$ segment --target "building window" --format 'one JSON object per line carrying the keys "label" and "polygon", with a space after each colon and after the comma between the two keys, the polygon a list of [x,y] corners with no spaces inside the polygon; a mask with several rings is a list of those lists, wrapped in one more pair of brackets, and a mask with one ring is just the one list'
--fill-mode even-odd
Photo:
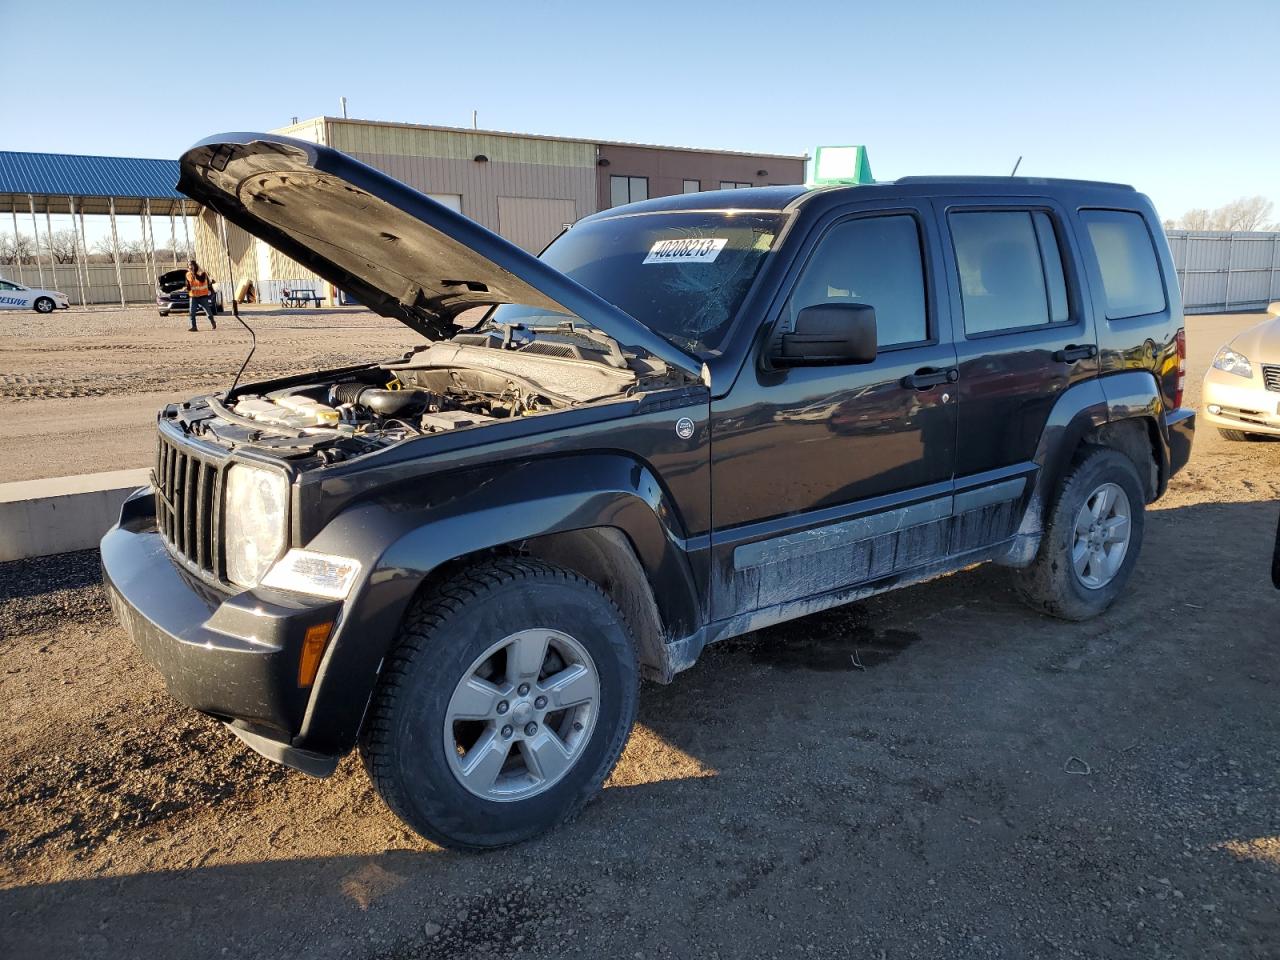
{"label": "building window", "polygon": [[648,181],[646,177],[610,175],[610,205],[613,207],[648,199]]}
{"label": "building window", "polygon": [[742,189],[754,187],[752,183],[748,182],[720,181],[719,188],[721,190]]}
{"label": "building window", "polygon": [[683,179],[683,194],[693,193],[700,192],[701,188],[700,180],[696,179]]}
{"label": "building window", "polygon": [[460,213],[462,212],[462,196],[458,194],[442,194],[428,193],[427,196],[431,199],[442,204],[450,209]]}

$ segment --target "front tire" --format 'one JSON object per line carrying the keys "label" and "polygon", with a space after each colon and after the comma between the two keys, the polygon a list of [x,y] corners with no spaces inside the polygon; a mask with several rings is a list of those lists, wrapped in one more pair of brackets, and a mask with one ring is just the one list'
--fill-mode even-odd
{"label": "front tire", "polygon": [[380,677],[361,736],[361,755],[374,786],[392,811],[419,834],[441,845],[466,849],[497,847],[526,840],[573,816],[599,789],[619,758],[635,717],[638,692],[638,671],[634,644],[619,608],[596,586],[570,570],[531,560],[498,560],[459,573],[414,603]]}
{"label": "front tire", "polygon": [[1109,608],[1125,587],[1140,553],[1145,521],[1145,498],[1137,469],[1127,456],[1110,448],[1088,447],[1062,482],[1035,559],[1030,567],[1018,572],[1016,587],[1021,597],[1035,610],[1070,622],[1094,618]]}
{"label": "front tire", "polygon": [[35,311],[42,314],[48,314],[53,312],[55,308],[54,301],[48,297],[39,297],[34,302],[33,306]]}

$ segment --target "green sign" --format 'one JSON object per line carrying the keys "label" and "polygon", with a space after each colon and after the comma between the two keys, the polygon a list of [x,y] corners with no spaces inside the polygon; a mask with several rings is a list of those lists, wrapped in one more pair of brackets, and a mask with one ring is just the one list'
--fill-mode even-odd
{"label": "green sign", "polygon": [[808,185],[813,186],[863,184],[874,183],[865,146],[861,145],[850,146],[816,146]]}

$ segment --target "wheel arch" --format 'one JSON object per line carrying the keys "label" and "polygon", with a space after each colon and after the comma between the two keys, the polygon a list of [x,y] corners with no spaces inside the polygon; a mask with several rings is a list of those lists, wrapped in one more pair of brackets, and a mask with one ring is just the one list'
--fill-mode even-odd
{"label": "wheel arch", "polygon": [[665,658],[667,641],[694,632],[702,625],[703,613],[678,511],[656,476],[645,464],[623,454],[559,457],[510,465],[487,474],[484,483],[466,483],[454,475],[415,485],[410,496],[388,495],[356,504],[338,516],[307,545],[310,550],[377,559],[364,571],[323,660],[297,742],[323,752],[344,752],[354,745],[382,660],[394,643],[406,612],[420,592],[461,567],[499,555],[525,555],[566,566],[602,587],[623,611],[635,637],[645,674],[666,681],[675,672]]}
{"label": "wheel arch", "polygon": [[1007,557],[1000,562],[1019,567],[1032,563],[1039,545],[1046,517],[1054,505],[1061,482],[1085,445],[1092,444],[1114,448],[1130,457],[1142,479],[1148,503],[1163,495],[1169,476],[1168,439],[1163,427],[1163,403],[1155,376],[1150,370],[1134,370],[1110,374],[1073,385],[1058,397],[1044,427],[1033,460],[1039,468],[1024,517]]}

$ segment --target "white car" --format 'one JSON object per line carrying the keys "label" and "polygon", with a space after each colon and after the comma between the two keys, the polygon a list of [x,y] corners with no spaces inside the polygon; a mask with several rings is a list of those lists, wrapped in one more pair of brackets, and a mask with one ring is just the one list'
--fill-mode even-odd
{"label": "white car", "polygon": [[1204,379],[1202,397],[1205,419],[1216,427],[1227,440],[1245,440],[1249,434],[1280,437],[1280,301],[1269,304],[1267,319],[1239,334],[1219,350]]}
{"label": "white car", "polygon": [[67,296],[61,292],[29,287],[0,277],[0,309],[32,309],[40,313],[51,313],[55,309],[68,309],[70,305]]}

